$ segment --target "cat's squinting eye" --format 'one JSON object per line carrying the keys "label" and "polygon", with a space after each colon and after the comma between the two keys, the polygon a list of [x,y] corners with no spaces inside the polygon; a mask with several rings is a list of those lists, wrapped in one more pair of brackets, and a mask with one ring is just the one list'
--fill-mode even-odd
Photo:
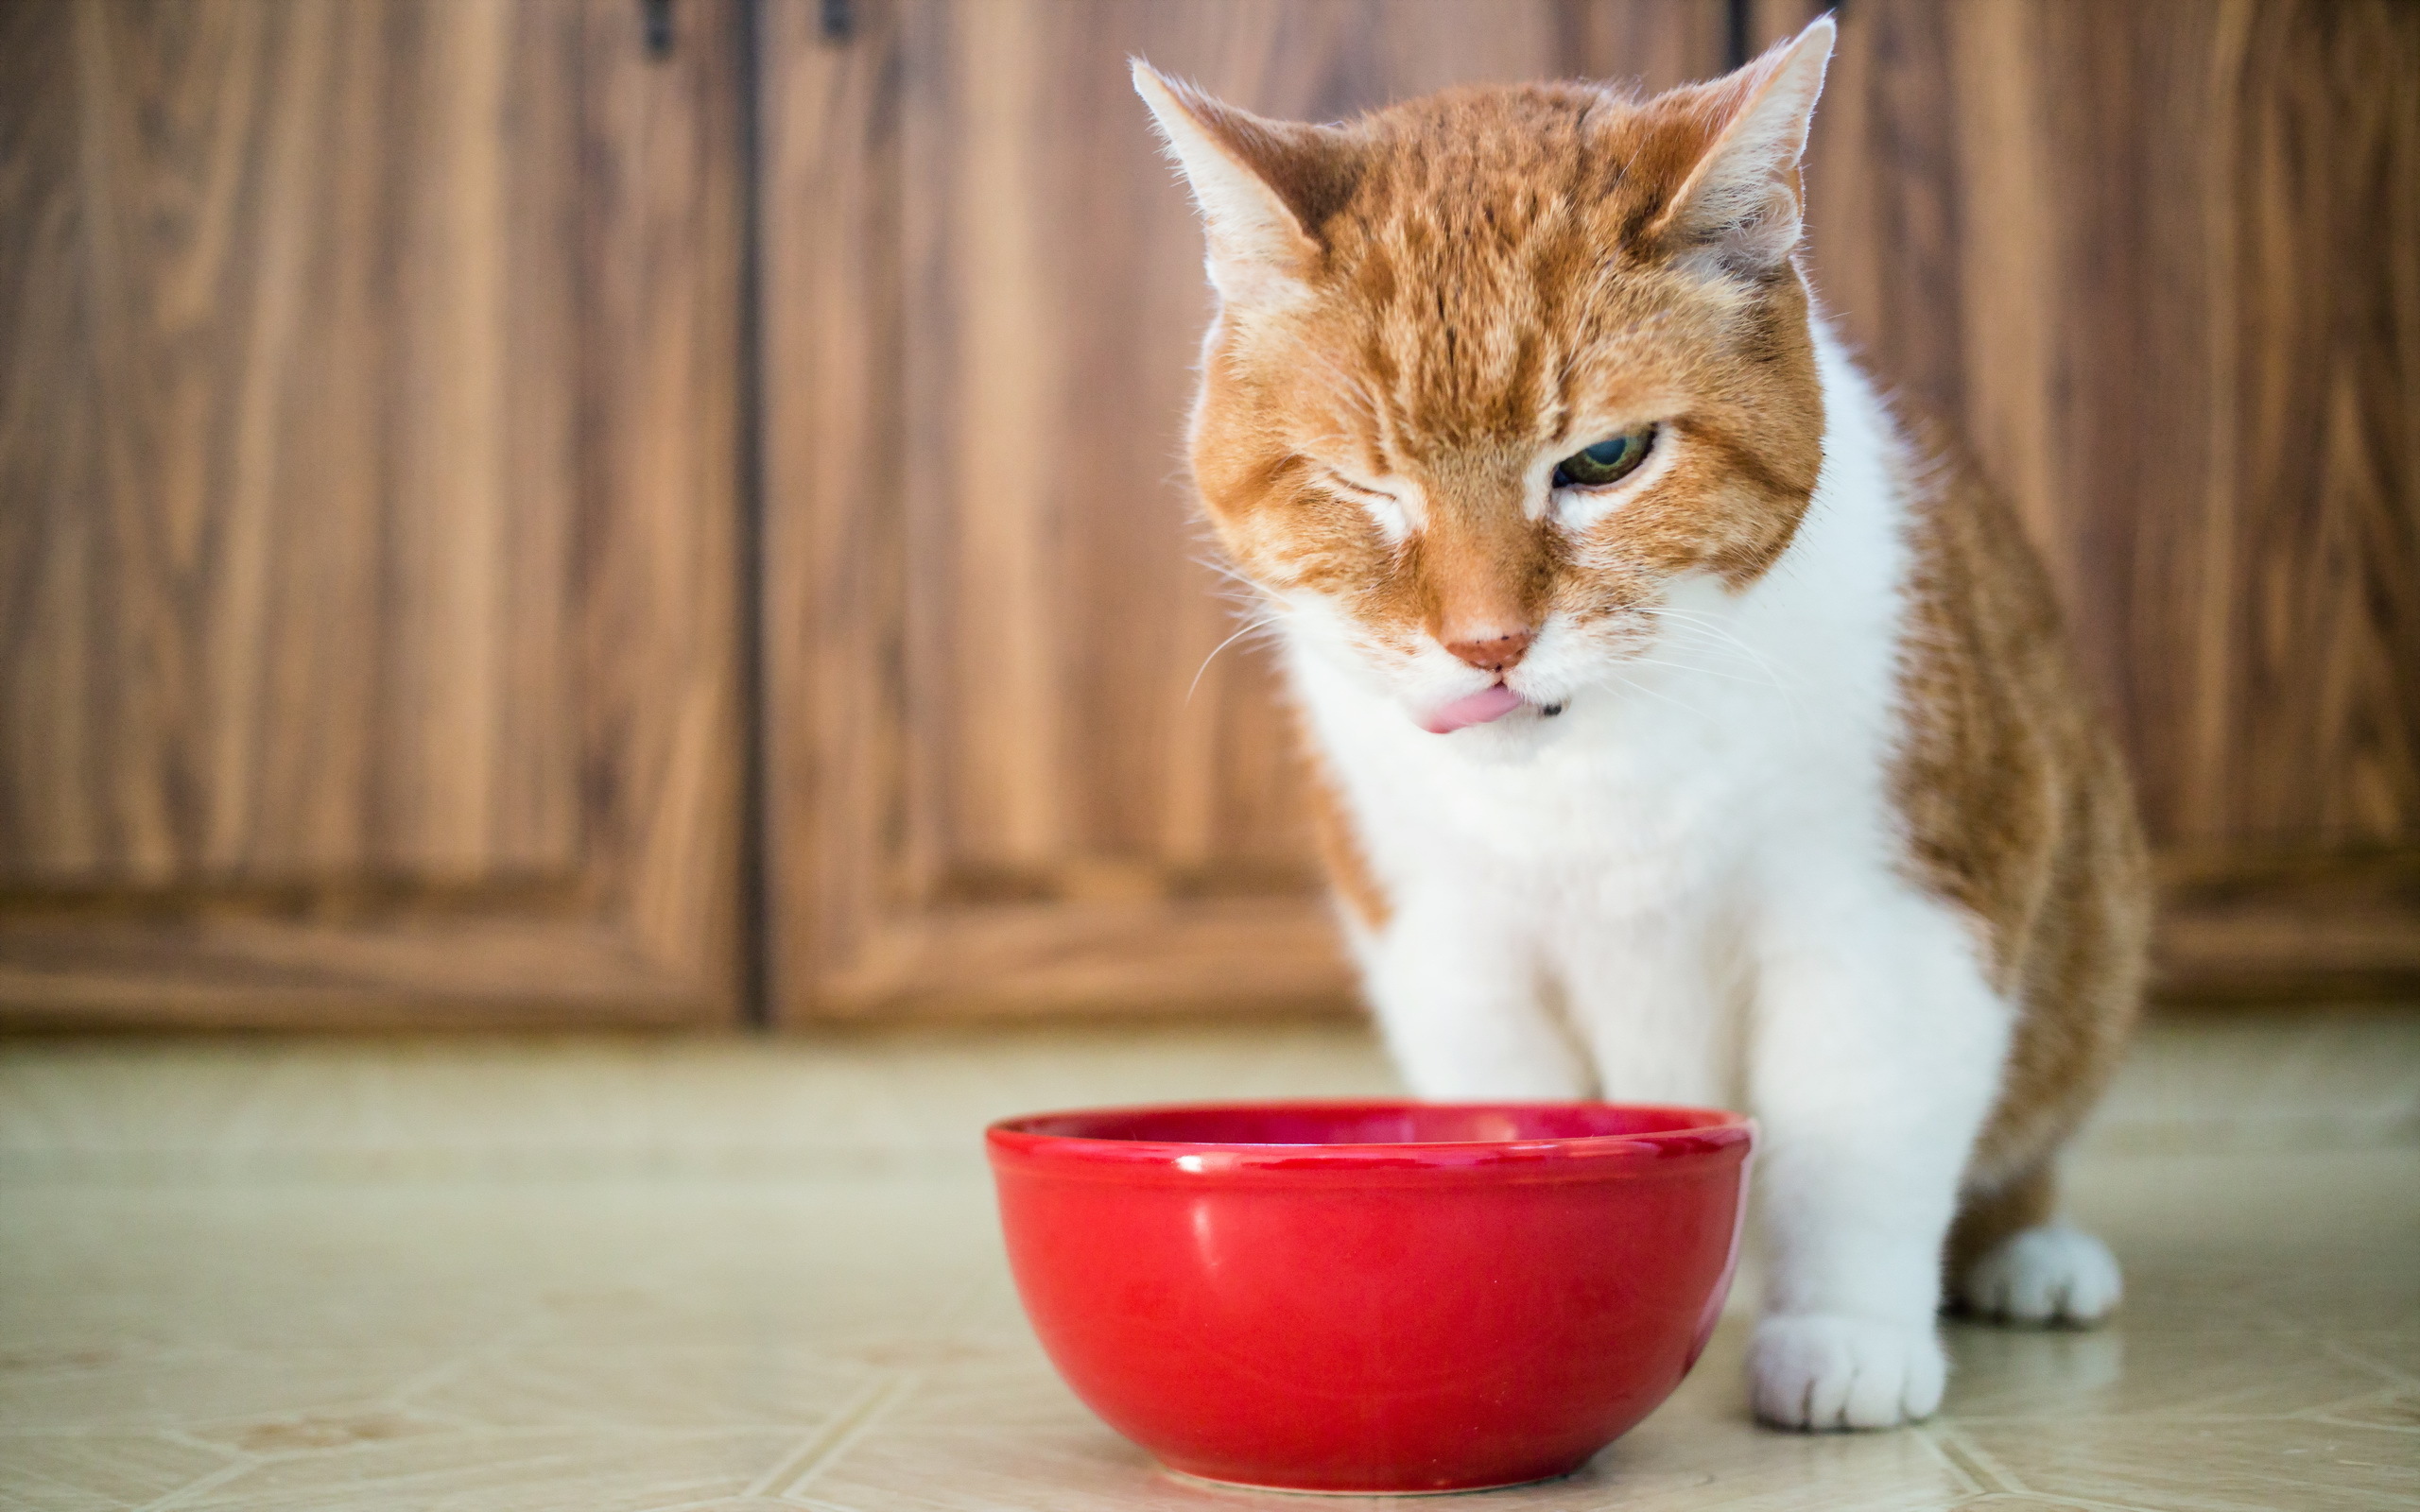
{"label": "cat's squinting eye", "polygon": [[1552,487],[1559,489],[1570,488],[1584,489],[1602,488],[1617,482],[1634,472],[1649,455],[1658,427],[1649,424],[1590,446],[1560,460],[1553,471]]}

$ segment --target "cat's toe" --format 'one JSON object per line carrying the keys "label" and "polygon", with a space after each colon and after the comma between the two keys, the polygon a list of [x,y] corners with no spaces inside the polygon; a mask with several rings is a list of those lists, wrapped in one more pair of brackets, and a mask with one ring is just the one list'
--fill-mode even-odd
{"label": "cat's toe", "polygon": [[1760,1322],[1751,1348],[1750,1375],[1756,1414],[1766,1422],[1781,1427],[1820,1431],[1887,1428],[1928,1417],[1939,1405],[1945,1376],[1945,1359],[1933,1329],[1838,1314],[1772,1314]]}
{"label": "cat's toe", "polygon": [[2096,1236],[2061,1225],[2049,1225],[2014,1233],[1973,1263],[1959,1280],[1960,1298],[1970,1311],[1983,1316],[2018,1324],[2088,1326],[2104,1320],[2115,1309],[2122,1294],[2121,1272],[2114,1256]]}

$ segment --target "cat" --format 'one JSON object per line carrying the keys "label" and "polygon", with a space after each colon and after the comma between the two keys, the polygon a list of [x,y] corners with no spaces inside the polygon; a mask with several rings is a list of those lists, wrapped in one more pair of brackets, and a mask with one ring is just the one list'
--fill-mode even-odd
{"label": "cat", "polygon": [[2145,849],[2118,753],[2076,685],[2049,588],[2013,515],[1951,447],[1897,416],[1824,322],[1800,266],[1803,149],[1836,32],[1824,18],[1736,74],[1646,99],[1591,83],[1457,88],[1332,126],[1263,120],[1134,62],[1133,78],[1202,215],[1215,302],[1189,432],[1196,490],[1222,551],[1266,600],[1318,782],[1323,853],[1381,1035],[1411,1091],[1429,1099],[1584,1098],[1743,1105],[1755,1114],[1768,1293],[1748,1350],[1754,1410],[1771,1424],[1807,1429],[1891,1427],[1935,1411],[1946,1372],[1935,1320],[1945,1299],[2005,1320],[2093,1324],[2118,1302],[2120,1271],[2101,1242],[2056,1220],[2054,1164],[2119,1056],[2140,999],[2149,910]]}

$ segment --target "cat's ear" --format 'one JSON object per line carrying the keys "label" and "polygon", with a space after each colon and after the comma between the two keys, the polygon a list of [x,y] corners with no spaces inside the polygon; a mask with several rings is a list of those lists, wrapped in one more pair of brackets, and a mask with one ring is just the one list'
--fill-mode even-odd
{"label": "cat's ear", "polygon": [[1331,179],[1332,147],[1322,128],[1268,120],[1214,99],[1186,83],[1166,77],[1138,58],[1131,60],[1134,87],[1150,110],[1171,155],[1182,169],[1204,222],[1211,281],[1229,302],[1268,301],[1300,291],[1322,250],[1311,230],[1322,187]]}
{"label": "cat's ear", "polygon": [[1800,163],[1836,37],[1836,24],[1826,15],[1808,25],[1796,38],[1703,90],[1694,112],[1712,115],[1711,138],[1671,199],[1649,228],[1648,235],[1673,248],[1680,257],[1748,278],[1761,277],[1786,262],[1799,240],[1804,214]]}

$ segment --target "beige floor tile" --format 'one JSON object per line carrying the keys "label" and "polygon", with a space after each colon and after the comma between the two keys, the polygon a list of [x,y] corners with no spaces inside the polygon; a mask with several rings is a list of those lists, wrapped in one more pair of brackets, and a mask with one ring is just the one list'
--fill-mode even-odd
{"label": "beige floor tile", "polygon": [[[2295,1415],[2310,1422],[2392,1430],[2409,1435],[2420,1435],[2420,1392],[2404,1385],[2397,1385],[2360,1397],[2343,1400]],[[2420,1460],[2420,1443],[2409,1448],[2409,1453]]]}
{"label": "beige floor tile", "polygon": [[94,1432],[53,1435],[12,1433],[0,1440],[0,1507],[42,1508],[45,1512],[123,1512],[141,1507],[231,1467],[232,1455],[164,1435]]}
{"label": "beige floor tile", "polygon": [[2420,1146],[2395,1146],[2289,1154],[2257,1153],[2088,1158],[2074,1162],[2067,1184],[2073,1212],[2117,1240],[2129,1273],[2125,1314],[2130,1332],[2170,1328],[2205,1332],[2222,1328],[2411,1331],[2420,1315]]}
{"label": "beige floor tile", "polygon": [[370,1040],[294,1039],[35,1040],[0,1049],[0,1180],[572,1179],[595,1177],[785,1178],[861,1171],[980,1170],[979,1129],[996,1117],[1071,1105],[1220,1097],[1390,1094],[1397,1086],[1369,1034],[1351,1022],[1274,1022],[1236,1029],[1180,1023],[1152,1032],[1072,1026],[842,1034],[792,1038],[523,1037]]}
{"label": "beige floor tile", "polygon": [[[789,1488],[813,1505],[853,1512],[974,1512],[1009,1507],[1098,1512],[1123,1508],[1189,1512],[1289,1504],[1174,1481],[1041,1378],[1036,1367],[999,1370],[979,1396],[960,1381],[920,1384],[861,1436]],[[1660,1412],[1573,1479],[1490,1494],[1470,1505],[1517,1512],[1599,1512],[1719,1507],[1772,1512],[1826,1512],[1838,1508],[1936,1508],[1954,1504],[1973,1489],[1921,1434],[1824,1436],[1767,1434],[1747,1421],[1738,1402],[1737,1376],[1744,1329],[1728,1325],[1703,1367]],[[1408,1503],[1382,1498],[1321,1498],[1317,1506],[1399,1509]],[[987,1399],[1023,1401],[1004,1423]]]}
{"label": "beige floor tile", "polygon": [[1056,1375],[1029,1335],[1020,1332],[994,1335],[983,1341],[990,1347],[981,1353],[903,1371],[896,1400],[885,1405],[881,1425],[883,1436],[901,1433],[1080,1428],[1098,1427],[1088,1411]]}
{"label": "beige floor tile", "polygon": [[2083,1139],[2086,1149],[2111,1152],[2204,1154],[2215,1151],[2284,1151],[2420,1144],[2420,1012],[2369,1008],[2298,1007],[2291,1009],[2242,1009],[2153,1018],[2146,1023],[2122,1072]]}
{"label": "beige floor tile", "polygon": [[791,1435],[764,1429],[675,1433],[621,1429],[555,1429],[515,1434],[459,1433],[404,1442],[370,1445],[262,1461],[175,1503],[177,1512],[658,1512],[742,1494],[793,1447]]}
{"label": "beige floor tile", "polygon": [[[1384,1092],[1392,1083],[1367,1035],[1348,1025],[1252,1025],[1240,1029],[923,1031],[771,1042],[642,1039],[28,1040],[0,1044],[0,1508],[650,1509],[1050,1512],[1298,1506],[1171,1481],[1082,1410],[1039,1355],[1008,1285],[977,1138],[987,1119],[1043,1107],[1170,1098]],[[2070,1205],[2127,1263],[2131,1296],[2117,1326],[2096,1333],[1951,1330],[1958,1369],[1943,1418],[1915,1432],[1841,1437],[1772,1435],[1748,1422],[1738,1371],[1748,1318],[1728,1319],[1708,1360],[1665,1408],[1574,1480],[1467,1503],[1510,1509],[2175,1508],[2420,1506],[2420,1016],[2343,1013],[2304,1020],[2258,1014],[2154,1025],[2073,1166]]]}
{"label": "beige floor tile", "polygon": [[2340,1425],[2262,1419],[2129,1421],[2072,1420],[2051,1436],[2027,1425],[1985,1424],[1962,1427],[1956,1432],[1996,1462],[2026,1492],[2166,1512],[2330,1512],[2420,1506],[2420,1457],[2409,1434]]}
{"label": "beige floor tile", "polygon": [[847,1408],[879,1373],[866,1366],[805,1350],[770,1332],[753,1344],[680,1347],[541,1347],[503,1350],[475,1360],[405,1399],[414,1411],[468,1425],[505,1428],[572,1426],[654,1428],[774,1427],[823,1420]]}
{"label": "beige floor tile", "polygon": [[247,1456],[273,1457],[448,1434],[458,1430],[461,1424],[390,1406],[377,1406],[347,1410],[324,1410],[219,1422],[185,1429],[181,1437],[224,1448]]}
{"label": "beige floor tile", "polygon": [[445,1357],[425,1351],[355,1348],[337,1349],[213,1349],[135,1354],[95,1367],[10,1372],[0,1378],[0,1421],[11,1431],[72,1428],[84,1429],[189,1428],[251,1418],[346,1411],[376,1405],[445,1363]]}
{"label": "beige floor tile", "polygon": [[2328,1351],[2323,1340],[2295,1333],[2238,1332],[2211,1337],[2177,1332],[2145,1332],[2119,1326],[2086,1334],[2051,1334],[1961,1327],[1955,1349],[1959,1381],[1949,1407],[1961,1421],[2071,1420],[2094,1414],[2110,1421],[2163,1418],[2208,1421],[2290,1417],[2372,1397],[2388,1388],[2377,1372]]}
{"label": "beige floor tile", "polygon": [[2333,1347],[2410,1388],[2420,1391],[2420,1331],[2351,1331],[2330,1330],[2329,1336]]}

